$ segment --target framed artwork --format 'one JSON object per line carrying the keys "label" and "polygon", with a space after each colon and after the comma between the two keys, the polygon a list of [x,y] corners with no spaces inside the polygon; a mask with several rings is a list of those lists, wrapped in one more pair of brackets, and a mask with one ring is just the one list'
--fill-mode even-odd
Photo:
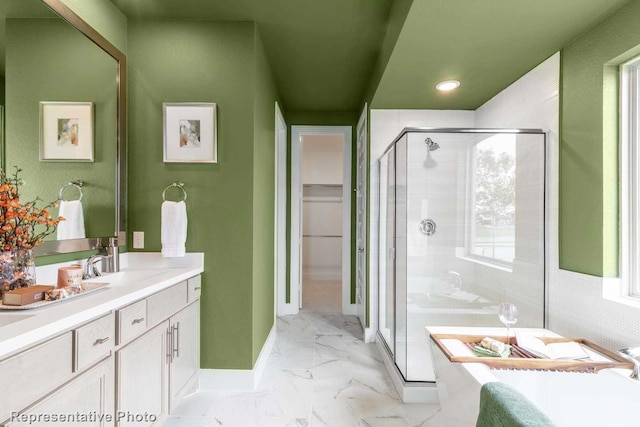
{"label": "framed artwork", "polygon": [[217,144],[216,103],[163,103],[164,129],[164,163],[180,162],[199,163],[217,163]]}
{"label": "framed artwork", "polygon": [[40,161],[90,162],[94,161],[94,111],[92,102],[40,102]]}

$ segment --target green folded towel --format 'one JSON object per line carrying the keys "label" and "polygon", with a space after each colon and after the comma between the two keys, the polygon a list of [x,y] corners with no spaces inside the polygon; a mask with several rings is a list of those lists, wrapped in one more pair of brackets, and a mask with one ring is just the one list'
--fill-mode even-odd
{"label": "green folded towel", "polygon": [[511,353],[511,345],[505,345],[502,352],[497,352],[486,348],[479,345],[474,346],[474,352],[477,356],[486,357],[495,357],[508,358]]}
{"label": "green folded towel", "polygon": [[480,409],[476,427],[553,427],[554,425],[548,417],[543,413],[527,398],[512,387],[505,383],[499,382],[490,382],[484,384],[481,389],[480,396]]}

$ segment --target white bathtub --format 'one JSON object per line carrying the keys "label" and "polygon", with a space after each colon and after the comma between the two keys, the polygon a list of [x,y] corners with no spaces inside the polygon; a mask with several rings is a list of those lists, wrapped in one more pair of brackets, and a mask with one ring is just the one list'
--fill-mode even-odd
{"label": "white bathtub", "polygon": [[[451,363],[436,345],[432,347],[437,387],[444,424],[448,427],[474,427],[478,415],[480,388],[485,382],[498,381],[508,383],[532,401],[559,427],[623,427],[640,426],[640,413],[637,408],[640,403],[640,382],[628,378],[630,370],[614,369],[603,370],[596,374],[556,372],[502,370],[491,370],[485,365],[477,363]],[[500,328],[494,330],[483,328],[427,328],[431,333],[458,333],[478,335],[497,335]],[[464,346],[456,346],[453,342],[449,349],[459,355],[471,354],[470,350]],[[534,330],[537,336],[555,336],[548,330]]]}
{"label": "white bathtub", "polygon": [[533,402],[559,427],[623,427],[640,426],[640,382],[629,378],[629,370],[606,369],[596,374],[559,372],[527,371],[490,371],[498,380],[510,384]]}

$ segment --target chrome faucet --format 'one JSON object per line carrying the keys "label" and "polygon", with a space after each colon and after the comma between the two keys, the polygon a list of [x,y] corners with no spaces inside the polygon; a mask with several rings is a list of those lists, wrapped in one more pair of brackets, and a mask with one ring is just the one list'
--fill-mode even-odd
{"label": "chrome faucet", "polygon": [[101,276],[100,272],[96,265],[97,262],[100,261],[105,260],[111,257],[113,255],[105,254],[95,254],[87,259],[84,270],[83,275],[83,279],[89,279],[95,277]]}
{"label": "chrome faucet", "polygon": [[627,359],[633,362],[634,367],[630,376],[631,378],[636,380],[640,379],[640,347],[629,347],[618,350],[618,353]]}

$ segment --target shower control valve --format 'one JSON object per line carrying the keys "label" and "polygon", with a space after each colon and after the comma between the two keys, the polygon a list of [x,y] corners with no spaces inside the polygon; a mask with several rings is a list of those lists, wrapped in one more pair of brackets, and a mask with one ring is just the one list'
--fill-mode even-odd
{"label": "shower control valve", "polygon": [[428,236],[431,236],[435,234],[436,230],[436,222],[431,219],[423,219],[419,224],[419,228],[422,233]]}

